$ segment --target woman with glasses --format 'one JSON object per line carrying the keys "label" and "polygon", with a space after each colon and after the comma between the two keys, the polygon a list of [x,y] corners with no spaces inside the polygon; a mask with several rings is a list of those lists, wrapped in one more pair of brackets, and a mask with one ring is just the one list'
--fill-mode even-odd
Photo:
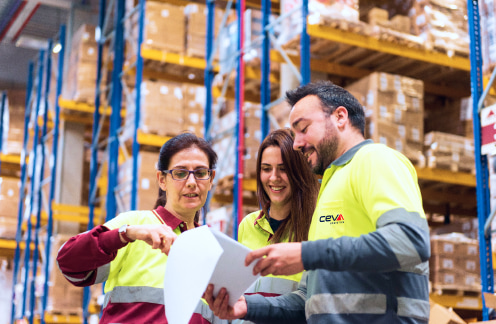
{"label": "woman with glasses", "polygon": [[[84,233],[74,236],[59,250],[57,258],[58,266],[65,277],[75,286],[87,286],[105,281],[105,296],[100,323],[167,323],[163,292],[165,271],[167,258],[171,245],[180,233],[198,226],[198,222],[200,211],[204,205],[215,175],[214,169],[217,161],[217,155],[205,140],[190,133],[183,133],[167,141],[161,148],[157,168],[157,179],[160,188],[156,205],[153,210],[123,212],[104,224]],[[189,323],[221,323],[204,303],[200,302]],[[181,281],[189,278],[176,278]]]}
{"label": "woman with glasses", "polygon": [[[318,182],[301,152],[293,151],[293,138],[287,129],[280,129],[272,132],[265,138],[258,150],[257,165],[257,196],[262,210],[247,215],[239,225],[238,241],[252,249],[258,249],[271,244],[282,242],[298,242],[307,240],[311,219],[314,209],[319,187]],[[272,276],[260,277],[244,294],[260,294],[264,296],[276,296],[295,291],[302,276],[302,273],[290,276]],[[242,320],[237,320],[236,323],[247,322]]]}

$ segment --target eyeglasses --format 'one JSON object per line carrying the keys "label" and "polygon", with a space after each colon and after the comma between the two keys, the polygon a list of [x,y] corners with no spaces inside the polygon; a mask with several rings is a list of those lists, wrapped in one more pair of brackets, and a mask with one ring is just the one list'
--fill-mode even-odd
{"label": "eyeglasses", "polygon": [[162,172],[166,173],[171,174],[173,179],[175,180],[182,181],[186,180],[189,178],[190,174],[194,174],[193,175],[196,180],[209,180],[212,172],[212,169],[202,168],[199,169],[193,170],[192,171],[184,169],[179,169],[163,170]]}

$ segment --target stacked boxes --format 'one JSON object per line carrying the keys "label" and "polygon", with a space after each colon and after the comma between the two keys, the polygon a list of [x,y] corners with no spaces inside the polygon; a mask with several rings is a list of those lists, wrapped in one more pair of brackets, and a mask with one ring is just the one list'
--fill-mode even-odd
{"label": "stacked boxes", "polygon": [[194,133],[200,137],[204,137],[204,115],[205,117],[204,105],[206,101],[206,92],[205,87],[185,84],[183,86],[184,101],[183,102],[183,118],[184,124],[183,129]]}
{"label": "stacked boxes", "polygon": [[370,9],[367,16],[368,18],[368,23],[371,25],[375,25],[383,27],[392,29],[403,33],[410,34],[411,32],[411,21],[410,17],[401,15],[396,15],[389,20],[389,13],[387,10],[375,7]]}
{"label": "stacked boxes", "polygon": [[423,82],[402,76],[376,72],[350,85],[346,89],[356,96],[364,106],[367,121],[366,130],[366,137],[389,146],[403,153],[415,164],[423,165],[424,161],[422,152],[423,146],[423,116],[424,112],[423,95]]}
{"label": "stacked boxes", "polygon": [[20,186],[20,180],[16,178],[0,177],[0,238],[14,239],[16,235],[18,215],[18,210]]}
{"label": "stacked boxes", "polygon": [[[204,4],[192,3],[185,6],[185,13],[187,18],[186,27],[186,55],[189,56],[204,58],[206,52],[205,43],[206,45],[207,8]],[[217,37],[220,27],[220,23],[224,13],[222,9],[215,9],[214,37]]]}
{"label": "stacked boxes", "polygon": [[[359,12],[358,10],[359,4],[358,0],[331,0],[327,1],[309,0],[308,3],[308,10],[309,14],[307,19],[308,24],[317,25],[324,25],[328,24],[328,20],[337,20],[355,22],[359,22]],[[284,19],[282,23],[281,35],[278,39],[284,44],[300,34],[302,29],[302,20],[301,11],[297,10],[288,19]],[[286,13],[301,5],[302,1],[300,0],[283,0],[281,3],[281,14]]]}
{"label": "stacked boxes", "polygon": [[[143,45],[148,48],[163,51],[168,51],[180,54],[184,54],[185,48],[185,21],[184,6],[180,6],[154,1],[146,1],[145,6],[145,15],[143,41]],[[132,40],[133,44],[137,44],[139,14],[134,14],[126,27],[130,30]],[[135,55],[135,51],[128,51],[127,59]]]}
{"label": "stacked boxes", "polygon": [[469,46],[469,42],[467,18],[467,5],[465,0],[446,0],[442,1],[424,0],[416,0],[413,5],[409,13],[412,20],[412,27],[414,34],[423,38],[426,42],[426,47],[441,49],[452,55],[456,52],[468,55]]}
{"label": "stacked boxes", "polygon": [[[137,210],[152,210],[158,197],[158,190],[159,188],[157,182],[156,167],[159,157],[159,153],[153,152],[140,151],[138,157],[137,204]],[[119,195],[126,211],[130,209],[130,200],[132,172],[132,159],[129,159],[119,166],[119,170],[118,181],[120,186]]]}
{"label": "stacked boxes", "polygon": [[63,234],[53,235],[53,242],[51,256],[52,256],[50,266],[49,290],[47,312],[67,314],[81,314],[82,310],[83,292],[83,288],[74,286],[64,277],[56,265],[55,260],[57,253],[61,246],[71,237]]}
{"label": "stacked boxes", "polygon": [[[166,81],[162,81],[144,80],[141,84],[141,91],[140,128],[143,132],[148,133],[157,134],[163,136],[169,135],[174,136],[180,133],[183,129],[183,91],[181,83]],[[134,129],[134,117],[135,115],[134,104],[127,104],[125,126],[126,130]]]}
{"label": "stacked boxes", "polygon": [[454,172],[462,171],[471,172],[475,170],[474,145],[473,139],[462,136],[439,132],[428,132],[425,136],[427,166],[431,168],[440,168],[449,169]]}
{"label": "stacked boxes", "polygon": [[2,145],[2,153],[7,154],[14,154],[18,155],[21,154],[23,143],[24,130],[25,112],[25,90],[9,90],[7,93],[7,107],[9,108],[4,111],[5,115],[0,120],[3,124],[4,130],[6,137],[0,139],[4,141]]}
{"label": "stacked boxes", "polygon": [[454,289],[466,291],[480,291],[480,277],[478,245],[477,240],[467,238],[461,234],[457,233],[442,235],[436,235],[431,237],[431,246],[430,273],[432,284],[434,289]]}
{"label": "stacked boxes", "polygon": [[85,102],[94,103],[97,71],[97,54],[98,48],[95,39],[95,26],[84,24],[73,35],[69,61],[64,90],[64,98],[72,100]]}
{"label": "stacked boxes", "polygon": [[244,165],[244,178],[255,178],[256,174],[256,163],[257,159],[258,151],[261,141],[261,109],[260,105],[246,102],[244,105],[244,110],[245,114],[244,118],[245,134],[244,144],[245,148]]}
{"label": "stacked boxes", "polygon": [[[219,165],[217,176],[221,178],[234,175],[236,156],[236,141],[232,139],[232,132],[233,128],[236,124],[236,120],[237,114],[234,110],[234,105],[230,100],[226,104],[226,113],[218,120],[214,122],[216,127],[213,131],[214,142],[213,147],[215,151],[222,154],[222,166]],[[256,173],[256,162],[258,149],[261,141],[260,120],[261,109],[259,105],[247,103],[245,101],[244,110],[245,135],[244,140],[245,151],[244,158],[244,178],[254,178]]]}

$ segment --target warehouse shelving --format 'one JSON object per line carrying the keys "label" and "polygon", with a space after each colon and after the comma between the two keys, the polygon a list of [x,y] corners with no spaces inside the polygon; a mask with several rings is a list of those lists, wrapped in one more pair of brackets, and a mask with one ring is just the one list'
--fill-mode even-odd
{"label": "warehouse shelving", "polygon": [[[5,247],[13,248],[14,263],[13,280],[13,300],[11,316],[12,324],[17,319],[25,319],[33,323],[36,315],[43,322],[44,315],[47,305],[51,239],[53,228],[53,211],[52,204],[54,199],[56,174],[54,165],[49,165],[56,161],[58,148],[59,106],[55,103],[53,118],[49,120],[49,111],[50,107],[49,98],[52,73],[52,42],[49,41],[47,50],[40,50],[38,57],[36,79],[33,74],[33,63],[30,64],[28,79],[23,147],[20,160],[21,170],[21,182],[17,232],[14,246],[5,242]],[[56,97],[60,95],[62,83],[63,59],[65,36],[65,26],[61,25],[59,34],[61,49],[56,70]],[[44,281],[40,302],[38,306],[35,280],[38,276],[38,261],[42,262]],[[32,160],[27,171],[27,144],[29,136],[33,134],[33,144],[30,154]],[[18,272],[23,268],[23,278],[18,282]],[[48,198],[42,189],[49,184]],[[45,178],[45,168],[51,167],[49,176]],[[29,253],[25,251],[25,245],[32,246]],[[52,139],[52,147],[48,148],[48,141]],[[16,310],[16,306],[21,306],[20,314]],[[22,285],[22,291],[18,290],[18,285]],[[30,121],[33,129],[29,128]],[[51,131],[47,130],[50,124]],[[15,303],[20,301],[21,305]],[[36,83],[32,83],[33,78]]]}
{"label": "warehouse shelving", "polygon": [[[475,0],[473,1],[467,1],[468,11],[470,39],[471,85],[473,118],[474,140],[477,181],[477,201],[478,221],[479,227],[478,231],[482,293],[487,292],[494,293],[494,275],[492,259],[491,233],[484,230],[486,223],[490,216],[489,170],[488,169],[488,160],[486,155],[482,155],[481,148],[481,123],[479,111],[479,103],[480,99],[484,100],[481,95],[483,90],[481,39],[481,31],[479,17],[479,2]],[[482,310],[483,320],[489,320],[489,311],[484,302]]]}
{"label": "warehouse shelving", "polygon": [[[406,46],[393,41],[378,39],[372,36],[359,35],[351,29],[343,30],[326,26],[307,25],[304,18],[302,33],[297,40],[300,45],[293,53],[289,52],[284,55],[280,52],[273,49],[268,52],[264,51],[262,59],[262,70],[264,66],[264,58],[270,57],[270,61],[283,63],[287,62],[287,57],[296,66],[306,65],[306,69],[321,72],[349,79],[359,79],[375,71],[379,71],[403,75],[423,80],[425,85],[425,92],[431,94],[457,98],[465,97],[471,95],[468,89],[471,67],[470,59],[462,55]],[[448,186],[456,192],[449,194],[434,191],[428,188],[423,188],[423,195],[428,195],[438,201],[439,205],[426,204],[426,207],[441,214],[446,213],[446,205],[455,202],[463,202],[471,206],[456,206],[450,209],[475,216],[476,212],[476,204],[475,195],[477,179],[476,175],[463,172],[453,172],[448,170],[427,168],[415,166],[420,184],[432,184],[436,187]],[[472,310],[482,310],[482,301],[481,297],[465,296],[456,296],[432,294],[433,300],[449,307]],[[319,57],[313,54],[310,60],[311,44],[319,43],[324,48],[338,47],[336,54]],[[308,3],[304,0],[302,7],[303,16],[306,17]],[[266,80],[261,83],[262,91],[269,88]],[[261,95],[266,100],[261,106],[266,108],[268,104],[267,97]],[[484,271],[481,278],[487,278]],[[489,281],[492,282],[492,277],[488,276]],[[266,114],[266,109],[261,110]],[[475,51],[471,47],[471,53]],[[346,58],[348,62],[343,63]]]}
{"label": "warehouse shelving", "polygon": [[[192,83],[202,84],[201,78],[190,79],[154,72],[144,66],[146,61],[177,65],[191,70],[197,75],[204,74],[203,80],[207,89],[211,89],[207,96],[205,130],[210,124],[211,100],[222,94],[219,89],[212,86],[211,79],[218,70],[209,59],[205,60],[172,53],[153,50],[140,45],[136,62],[123,67],[122,58],[123,35],[119,29],[124,19],[123,8],[114,2],[115,32],[106,34],[99,42],[99,66],[102,66],[103,42],[113,37],[114,55],[120,51],[112,63],[112,94],[109,104],[101,104],[99,95],[101,74],[98,78],[95,105],[67,100],[60,98],[58,104],[62,110],[58,115],[60,119],[93,124],[89,207],[51,204],[52,220],[70,220],[85,224],[90,228],[102,221],[102,217],[112,218],[118,211],[115,192],[119,161],[117,157],[122,156],[121,133],[121,119],[125,114],[120,97],[122,93],[121,77],[126,74],[136,78],[136,121],[132,138],[132,155],[135,161],[141,145],[160,147],[169,137],[145,133],[139,129],[139,86],[142,76]],[[360,58],[346,64],[330,57],[310,58],[311,43],[317,39],[341,46],[343,51],[365,51],[363,55],[398,62],[397,70],[387,72],[403,74],[406,67],[417,64],[418,70],[425,74],[426,91],[436,94],[457,97],[469,95],[461,84],[468,81],[470,61],[464,57],[406,47],[382,40],[334,28],[304,24],[300,44],[302,55],[287,54],[293,63],[300,67],[301,83],[307,83],[310,78],[310,70],[323,72],[342,77],[358,79],[384,66],[360,64]],[[263,108],[261,131],[267,135],[269,122],[267,116],[271,103],[270,83],[279,83],[279,77],[270,74],[270,62],[286,62],[281,53],[270,49],[268,29],[265,29],[261,70],[247,66],[238,70],[235,94],[242,95],[242,73],[246,78],[261,79],[261,98],[237,98],[238,115],[244,100],[260,101]],[[420,180],[440,183],[474,189],[479,181],[475,175],[427,168],[415,167]],[[447,306],[470,309],[482,309],[481,298],[454,296],[433,296],[433,299]],[[236,204],[235,215],[239,217],[242,204],[239,200],[241,189],[256,191],[255,179],[234,178],[241,180],[235,186],[236,196],[217,198]],[[108,149],[103,161],[97,158],[97,153],[102,151],[101,132],[104,118],[110,119],[110,134],[106,141]],[[96,196],[98,175],[105,179],[107,189],[105,195],[107,214],[98,207],[101,202]],[[263,13],[263,25],[267,26],[270,9],[276,1],[263,0],[261,6]],[[46,323],[63,321],[80,324],[81,319],[74,317],[63,319],[47,314],[44,319]],[[100,31],[104,32],[104,18],[110,9],[104,7],[105,1],[100,1]],[[20,163],[21,157],[1,155],[2,165]],[[213,26],[210,26],[207,47],[207,53],[213,53]],[[138,12],[140,16],[140,36],[143,28],[144,0],[140,0]],[[0,251],[12,252],[12,242],[0,241]],[[447,77],[455,83],[447,85],[436,81],[440,76]],[[42,212],[37,223],[43,225],[44,220],[49,218],[48,214]],[[132,197],[136,197],[136,181],[132,181]],[[209,13],[213,13],[214,1],[208,0]],[[85,322],[90,305],[85,297]],[[25,241],[18,241],[16,248],[22,251]],[[133,180],[137,177],[136,163],[133,167]],[[243,4],[238,2],[238,13],[243,12]],[[132,199],[130,209],[136,208],[136,199]],[[305,13],[308,4],[304,1],[301,11]],[[107,176],[102,169],[103,164],[108,166]],[[242,33],[242,18],[238,15],[240,29]],[[237,149],[242,152],[242,142]],[[232,229],[237,230],[237,221]],[[242,122],[236,126],[242,129]],[[213,15],[207,19],[212,22]]]}
{"label": "warehouse shelving", "polygon": [[2,144],[3,146],[3,134],[7,132],[7,130],[5,127],[3,119],[8,110],[7,91],[1,92],[0,107],[0,160],[0,175],[10,175],[18,173],[20,170],[20,155],[14,154],[4,154]]}

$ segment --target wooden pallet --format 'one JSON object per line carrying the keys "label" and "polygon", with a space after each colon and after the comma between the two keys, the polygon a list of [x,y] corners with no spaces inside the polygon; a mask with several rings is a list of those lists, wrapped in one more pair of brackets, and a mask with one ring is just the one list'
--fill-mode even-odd
{"label": "wooden pallet", "polygon": [[475,169],[475,164],[461,164],[450,159],[440,159],[438,156],[436,159],[428,158],[427,161],[427,166],[428,168],[441,169],[445,169],[449,170],[453,172],[463,172],[468,173],[475,174],[476,170]]}
{"label": "wooden pallet", "polygon": [[476,287],[463,286],[457,285],[451,285],[433,284],[432,287],[431,292],[438,295],[445,295],[460,296],[473,297],[477,297],[481,296],[481,289]]}

